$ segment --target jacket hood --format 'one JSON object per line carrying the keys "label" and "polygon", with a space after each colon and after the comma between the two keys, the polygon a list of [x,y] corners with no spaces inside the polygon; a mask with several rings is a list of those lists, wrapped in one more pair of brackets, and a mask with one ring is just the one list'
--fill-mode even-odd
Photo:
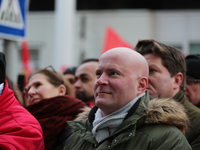
{"label": "jacket hood", "polygon": [[150,100],[147,106],[145,106],[146,108],[146,119],[145,123],[150,124],[165,124],[173,126],[176,126],[184,135],[188,130],[189,120],[185,109],[181,103],[177,102],[171,98],[162,98],[160,99],[154,99]]}
{"label": "jacket hood", "polygon": [[80,109],[82,112],[78,114],[75,120],[76,121],[82,120],[88,118],[89,113],[91,109],[90,107],[86,106]]}

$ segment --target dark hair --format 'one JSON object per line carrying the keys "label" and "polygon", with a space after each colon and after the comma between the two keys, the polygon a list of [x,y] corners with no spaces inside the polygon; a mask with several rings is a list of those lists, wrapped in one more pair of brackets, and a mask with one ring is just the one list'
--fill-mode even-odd
{"label": "dark hair", "polygon": [[190,54],[189,56],[188,54],[185,58],[186,66],[187,70],[186,71],[186,75],[194,78],[195,79],[200,79],[200,70],[199,72],[200,68],[200,54]]}
{"label": "dark hair", "polygon": [[141,54],[142,55],[148,54],[152,54],[158,56],[162,58],[162,63],[167,69],[172,77],[176,75],[177,73],[181,72],[183,75],[183,81],[180,86],[181,91],[182,90],[184,89],[186,73],[186,66],[183,54],[182,53],[180,50],[171,46],[160,43],[152,39],[150,40],[140,40],[137,44],[135,48],[135,50]]}
{"label": "dark hair", "polygon": [[65,75],[66,74],[70,74],[75,75],[75,70],[76,72],[77,67],[70,67],[66,69],[63,74]]}
{"label": "dark hair", "polygon": [[[68,81],[64,78],[62,74],[59,73],[59,76],[58,73],[57,73],[52,70],[46,69],[42,69],[40,70],[39,70],[35,72],[29,76],[28,80],[32,77],[37,74],[42,74],[46,76],[47,77],[47,81],[53,85],[53,86],[57,87],[61,85],[62,85],[62,83],[66,88],[66,92],[65,94],[71,95],[70,86]],[[64,80],[64,84],[63,84],[63,80]]]}
{"label": "dark hair", "polygon": [[100,60],[96,58],[88,58],[90,59],[86,59],[81,62],[81,64],[89,62],[98,62]]}

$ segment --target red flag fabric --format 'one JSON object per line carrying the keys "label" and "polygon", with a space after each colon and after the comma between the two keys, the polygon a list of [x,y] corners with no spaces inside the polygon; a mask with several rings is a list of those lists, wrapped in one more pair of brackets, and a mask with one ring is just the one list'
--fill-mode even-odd
{"label": "red flag fabric", "polygon": [[125,41],[119,36],[117,32],[116,32],[110,27],[109,26],[106,30],[105,40],[104,42],[104,46],[102,52],[102,54],[108,50],[112,48],[119,47],[125,47],[129,48],[134,49],[134,47]]}
{"label": "red flag fabric", "polygon": [[32,73],[32,69],[30,64],[31,60],[30,62],[30,56],[27,42],[25,39],[22,43],[22,52],[21,50],[22,54],[21,53],[22,57],[22,64],[23,72],[26,74],[24,75],[28,75],[28,76]]}
{"label": "red flag fabric", "polygon": [[60,71],[62,73],[66,72],[64,71],[70,66],[65,65],[62,65]]}

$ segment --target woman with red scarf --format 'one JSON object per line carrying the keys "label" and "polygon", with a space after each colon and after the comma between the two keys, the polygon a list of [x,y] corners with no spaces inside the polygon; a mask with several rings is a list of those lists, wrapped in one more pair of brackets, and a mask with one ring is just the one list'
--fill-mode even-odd
{"label": "woman with red scarf", "polygon": [[25,103],[26,109],[38,120],[42,127],[44,136],[45,150],[52,150],[63,149],[64,146],[67,139],[71,134],[71,130],[69,129],[66,121],[74,120],[79,113],[83,111],[80,109],[86,106],[84,102],[75,98],[70,96],[70,90],[68,81],[63,78],[61,74],[57,73],[52,66],[48,66],[52,69],[51,70],[46,68],[38,71],[29,76],[28,83],[27,88],[26,86],[27,96]]}

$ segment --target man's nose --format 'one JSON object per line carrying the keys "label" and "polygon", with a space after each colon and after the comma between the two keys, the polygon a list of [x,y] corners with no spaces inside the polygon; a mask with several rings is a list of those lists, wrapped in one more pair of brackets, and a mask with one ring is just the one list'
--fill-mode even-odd
{"label": "man's nose", "polygon": [[80,88],[81,86],[80,80],[77,80],[74,84],[75,89],[76,88]]}
{"label": "man's nose", "polygon": [[97,84],[100,85],[104,85],[108,84],[108,78],[106,74],[104,73],[102,74],[101,75],[97,80]]}

